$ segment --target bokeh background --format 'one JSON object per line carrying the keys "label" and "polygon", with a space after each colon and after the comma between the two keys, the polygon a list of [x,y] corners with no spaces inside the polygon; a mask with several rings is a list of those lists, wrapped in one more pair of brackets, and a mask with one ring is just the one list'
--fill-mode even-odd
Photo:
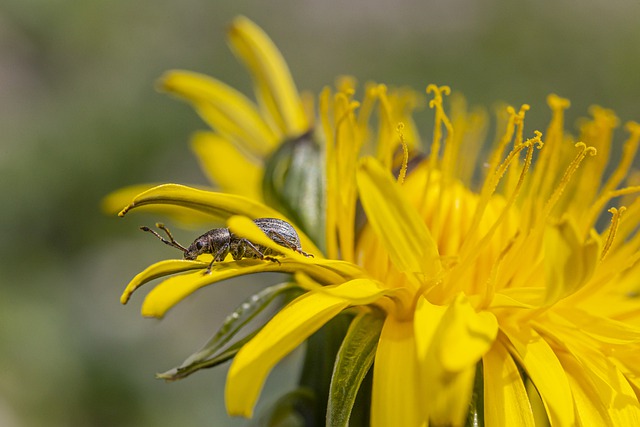
{"label": "bokeh background", "polygon": [[[545,128],[549,115],[544,98],[552,91],[573,100],[567,122],[570,128],[592,103],[615,109],[623,121],[640,118],[640,0],[557,0],[553,1],[463,0],[436,1],[240,0],[232,2],[189,0],[169,2],[141,1],[0,0],[0,324],[0,426],[240,426],[247,422],[227,419],[222,403],[226,365],[169,385],[154,379],[152,374],[172,367],[205,342],[233,305],[263,286],[262,279],[232,281],[204,290],[178,306],[161,322],[139,317],[142,292],[123,308],[117,299],[127,281],[151,262],[178,255],[136,228],[157,219],[134,214],[124,219],[106,216],[100,210],[100,200],[112,190],[137,182],[206,183],[188,147],[189,134],[205,127],[187,106],[153,90],[155,81],[166,69],[181,68],[212,74],[251,95],[250,80],[225,45],[225,28],[235,15],[244,14],[265,28],[283,52],[300,89],[317,91],[343,74],[423,90],[428,83],[447,84],[464,93],[470,102],[490,107],[497,101],[531,104],[526,133]],[[295,382],[296,355],[280,366],[267,384],[266,401]],[[193,240],[194,231],[176,230],[180,241]],[[432,113],[423,111],[417,120],[428,124]]]}

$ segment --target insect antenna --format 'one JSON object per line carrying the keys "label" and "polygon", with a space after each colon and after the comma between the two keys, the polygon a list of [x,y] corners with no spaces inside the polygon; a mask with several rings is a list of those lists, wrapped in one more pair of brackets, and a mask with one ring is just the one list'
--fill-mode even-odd
{"label": "insect antenna", "polygon": [[160,223],[156,223],[156,227],[157,227],[165,232],[169,238],[169,241],[150,228],[145,226],[141,226],[140,229],[146,232],[150,232],[154,235],[164,243],[168,245],[178,249],[185,253],[189,250],[183,246],[176,241],[172,235],[169,230],[164,224]]}

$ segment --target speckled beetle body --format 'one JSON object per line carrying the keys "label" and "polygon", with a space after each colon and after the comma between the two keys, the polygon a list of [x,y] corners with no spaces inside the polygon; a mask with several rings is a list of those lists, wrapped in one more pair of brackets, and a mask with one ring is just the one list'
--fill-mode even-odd
{"label": "speckled beetle body", "polygon": [[[184,251],[184,260],[195,260],[200,254],[212,254],[213,258],[207,270],[209,272],[213,264],[224,260],[230,252],[234,260],[239,260],[245,258],[254,258],[279,262],[273,255],[281,255],[281,253],[264,246],[251,242],[247,239],[241,238],[230,232],[229,228],[218,228],[210,230],[195,239],[188,249],[176,242],[168,229],[162,224],[155,225],[165,232],[170,239],[167,240],[148,227],[140,227],[144,231],[150,232],[166,244]],[[281,246],[286,247],[307,257],[313,256],[302,251],[299,237],[296,231],[288,222],[274,218],[260,218],[253,221],[271,240]]]}

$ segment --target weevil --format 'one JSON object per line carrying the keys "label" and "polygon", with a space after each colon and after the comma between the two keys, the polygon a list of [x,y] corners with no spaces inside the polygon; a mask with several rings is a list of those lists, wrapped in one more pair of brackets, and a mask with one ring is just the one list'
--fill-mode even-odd
{"label": "weevil", "polygon": [[[184,253],[184,260],[195,260],[200,254],[212,254],[213,258],[204,274],[210,273],[213,264],[224,260],[230,252],[234,260],[239,260],[243,258],[255,258],[280,263],[273,255],[282,255],[270,248],[254,243],[244,238],[238,237],[227,228],[216,228],[208,231],[194,240],[189,247],[185,247],[176,241],[167,227],[160,223],[155,225],[167,234],[169,241],[147,226],[140,227],[141,230],[152,233],[164,243],[180,250]],[[288,222],[274,218],[260,218],[253,221],[271,240],[279,245],[290,249],[307,257],[314,256],[303,251],[298,234]]]}

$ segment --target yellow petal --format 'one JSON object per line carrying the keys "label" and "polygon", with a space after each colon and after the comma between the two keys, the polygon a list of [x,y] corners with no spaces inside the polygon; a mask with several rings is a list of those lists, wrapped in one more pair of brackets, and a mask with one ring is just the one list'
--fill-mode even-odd
{"label": "yellow petal", "polygon": [[357,180],[360,197],[369,222],[378,236],[382,241],[392,260],[398,269],[405,272],[421,272],[433,275],[439,271],[440,267],[437,247],[426,226],[417,212],[405,198],[391,174],[386,170],[373,158],[364,158],[357,172]]}
{"label": "yellow petal", "polygon": [[309,124],[297,89],[288,69],[287,65],[278,49],[261,28],[245,17],[239,17],[234,20],[229,32],[229,40],[236,53],[249,69],[256,85],[257,96],[266,112],[270,114],[272,121],[285,136],[299,136],[309,130]]}
{"label": "yellow petal", "polygon": [[298,298],[275,315],[255,337],[238,352],[229,370],[225,391],[227,410],[230,415],[236,415],[251,417],[255,403],[262,388],[267,376],[275,364],[332,318],[349,306],[349,302],[344,299],[335,297],[324,293],[310,292]]}
{"label": "yellow petal", "polygon": [[575,425],[575,418],[572,393],[564,370],[550,346],[538,333],[531,329],[523,327],[523,330],[517,331],[504,328],[503,330],[508,337],[510,342],[504,343],[518,362],[525,370],[537,389],[543,402],[552,425],[565,426]]}
{"label": "yellow petal", "polygon": [[240,214],[252,217],[280,217],[276,211],[258,202],[242,196],[221,193],[201,190],[177,184],[163,184],[143,192],[134,197],[126,207],[120,211],[119,216],[123,216],[133,209],[148,205],[162,205],[166,204],[188,208],[211,215],[214,219],[223,220],[235,214]]}
{"label": "yellow petal", "polygon": [[529,399],[517,366],[510,355],[500,342],[496,342],[492,348],[483,357],[484,393],[484,424],[488,426],[511,426],[534,427],[535,423]]}
{"label": "yellow petal", "polygon": [[226,192],[241,195],[251,199],[262,200],[262,176],[264,172],[262,165],[251,161],[240,152],[235,145],[228,140],[210,132],[197,132],[191,140],[191,147],[196,154],[203,170],[208,176],[210,180],[218,185]]}
{"label": "yellow petal", "polygon": [[545,269],[546,288],[547,292],[545,299],[545,304],[552,304],[564,297],[575,292],[590,279],[599,261],[600,246],[596,240],[591,240],[583,243],[574,224],[567,219],[558,224],[547,228],[544,237],[544,243],[545,259],[544,263]]}
{"label": "yellow petal", "polygon": [[495,339],[497,332],[497,321],[491,313],[476,313],[465,297],[459,295],[452,304],[446,307],[432,305],[424,298],[419,299],[414,317],[417,352],[420,362],[420,372],[425,404],[430,418],[435,424],[461,424],[467,416],[468,406],[472,391],[477,362],[488,351]]}
{"label": "yellow petal", "polygon": [[572,390],[577,417],[581,425],[621,425],[636,425],[638,424],[613,424],[599,390],[596,389],[585,369],[572,355],[561,353],[558,356],[567,373],[567,377]]}
{"label": "yellow petal", "polygon": [[103,198],[101,206],[104,212],[108,214],[117,214],[121,210],[123,206],[129,203],[135,196],[159,185],[156,183],[148,183],[146,184],[141,184],[133,185],[121,188],[112,192]]}
{"label": "yellow petal", "polygon": [[187,71],[170,71],[163,76],[160,81],[161,88],[190,102],[203,119],[218,133],[235,142],[240,147],[255,157],[264,158],[274,149],[279,141],[279,136],[274,134],[269,128],[261,116],[254,103],[248,99],[241,93],[225,84],[209,76]]}
{"label": "yellow petal", "polygon": [[[180,223],[185,227],[192,228],[212,223],[212,216],[193,210],[188,210],[175,206],[164,204],[156,204],[154,205],[148,204],[140,208],[144,211],[169,217]],[[122,188],[115,191],[106,196],[103,200],[102,207],[105,212],[109,214],[117,214],[122,211],[122,207],[128,205],[132,200],[142,193],[159,186],[158,184],[139,184]]]}
{"label": "yellow petal", "polygon": [[[233,215],[242,215],[254,218],[272,217],[288,221],[283,215],[261,203],[243,196],[207,191],[197,189],[176,184],[164,184],[138,194],[118,215],[123,216],[133,209],[145,206],[159,206],[166,205],[191,209],[197,212],[210,215],[212,220],[225,220]],[[311,240],[304,234],[299,234],[300,239],[303,246],[313,253],[320,253]]]}
{"label": "yellow petal", "polygon": [[439,360],[445,370],[454,372],[475,365],[480,358],[489,350],[495,340],[498,330],[498,322],[494,315],[488,312],[476,313],[467,300],[461,293],[449,307],[442,318],[441,324],[434,338],[434,344],[439,347],[437,351]]}
{"label": "yellow petal", "polygon": [[476,367],[471,366],[453,373],[445,373],[440,377],[436,387],[433,387],[433,391],[424,395],[425,399],[428,399],[429,414],[430,420],[434,425],[441,425],[462,426],[469,412],[469,408],[473,389]]}
{"label": "yellow petal", "polygon": [[[631,426],[640,425],[640,405],[638,397],[620,369],[598,350],[585,343],[584,338],[575,338],[574,329],[569,329],[566,333],[555,335],[555,339],[560,340],[567,349],[562,352],[558,352],[558,357],[564,368],[573,392],[576,409],[576,413],[585,425],[609,425]],[[637,346],[633,364],[637,361]],[[604,419],[606,422],[597,422]],[[630,347],[627,345],[622,348]]]}
{"label": "yellow petal", "polygon": [[126,287],[121,297],[121,303],[126,304],[135,290],[146,283],[152,280],[169,275],[180,273],[195,269],[200,269],[205,268],[208,264],[196,261],[180,260],[165,260],[151,265],[133,278]]}
{"label": "yellow petal", "polygon": [[[160,283],[148,293],[141,308],[143,316],[162,318],[169,309],[200,288],[234,277],[263,272],[304,273],[324,284],[343,283],[346,279],[338,272],[346,272],[352,273],[355,271],[343,262],[330,260],[317,260],[312,263],[291,258],[279,258],[280,263],[249,259],[239,261],[216,263],[209,274],[199,272],[174,276]],[[204,270],[208,264],[201,263],[201,269]]]}
{"label": "yellow petal", "polygon": [[[629,324],[609,318],[603,317],[599,315],[589,313],[580,309],[568,307],[564,308],[559,308],[549,313],[551,319],[559,319],[559,322],[566,321],[572,322],[579,331],[600,342],[618,345],[630,345],[640,343],[640,329]],[[560,315],[556,318],[556,313]]]}
{"label": "yellow petal", "polygon": [[380,283],[370,279],[363,278],[351,280],[340,286],[324,286],[317,291],[339,298],[347,300],[353,305],[367,305],[373,303],[382,297],[392,295],[398,289],[389,289]]}
{"label": "yellow petal", "polygon": [[426,419],[424,409],[425,402],[423,397],[420,393],[420,380],[413,321],[400,322],[393,317],[388,315],[382,330],[375,358],[373,377],[373,385],[371,407],[371,426],[376,427],[401,426],[419,426],[426,425]]}

